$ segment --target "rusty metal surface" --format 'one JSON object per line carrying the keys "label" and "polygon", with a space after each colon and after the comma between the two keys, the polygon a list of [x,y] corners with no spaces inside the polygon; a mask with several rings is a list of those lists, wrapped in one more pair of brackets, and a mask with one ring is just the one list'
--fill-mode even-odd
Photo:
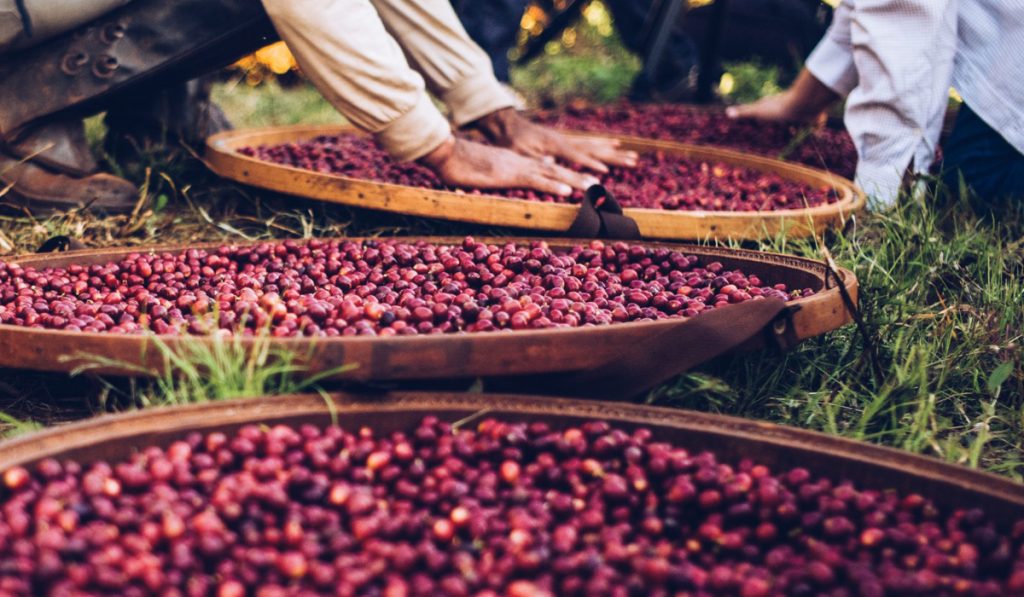
{"label": "rusty metal surface", "polygon": [[274,35],[261,3],[250,0],[186,1],[136,0],[84,26],[0,61],[0,137],[9,138],[31,123],[70,110],[78,113],[104,110],[108,99],[161,79],[167,81],[183,81],[218,68],[266,43],[267,35]]}
{"label": "rusty metal surface", "polygon": [[329,408],[323,396],[287,396],[149,410],[126,415],[106,416],[25,436],[0,444],[0,470],[50,457],[70,458],[85,462],[101,459],[121,459],[147,445],[166,445],[192,431],[231,431],[247,423],[330,424],[333,410],[339,423],[350,430],[366,425],[382,432],[411,428],[425,415],[435,415],[450,422],[477,415],[512,421],[544,420],[559,429],[589,419],[602,419],[627,428],[642,426],[652,429],[657,438],[693,450],[712,450],[727,462],[747,457],[778,470],[799,466],[835,480],[851,480],[860,487],[920,493],[944,507],[983,507],[998,520],[1008,523],[1024,517],[1024,486],[1005,478],[892,449],[778,425],[690,411],[616,403],[504,395],[411,392],[373,395],[334,394]]}

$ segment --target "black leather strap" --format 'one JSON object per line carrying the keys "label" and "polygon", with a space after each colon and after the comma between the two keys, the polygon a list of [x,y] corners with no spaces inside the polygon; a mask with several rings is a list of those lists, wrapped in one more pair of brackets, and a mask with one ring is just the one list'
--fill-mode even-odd
{"label": "black leather strap", "polygon": [[73,250],[83,249],[87,247],[80,241],[71,237],[63,235],[58,235],[46,240],[36,251],[36,253],[42,253],[63,252]]}
{"label": "black leather strap", "polygon": [[868,328],[856,303],[849,293],[838,271],[838,267],[829,252],[825,249],[826,276],[825,281],[826,288],[829,288],[829,279],[834,279],[845,307],[850,314],[862,338],[864,347],[863,354],[867,359],[871,368],[876,384],[880,387],[886,379],[885,370],[878,355],[875,338]]}
{"label": "black leather strap", "polygon": [[601,185],[595,185],[586,190],[577,218],[566,232],[569,237],[590,238],[602,238],[622,240],[638,240],[642,238],[637,223],[632,219],[624,215],[621,207],[609,191]]}
{"label": "black leather strap", "polygon": [[800,343],[793,320],[795,314],[801,310],[800,306],[794,305],[787,307],[779,313],[770,325],[765,327],[764,332],[766,345],[773,346],[779,350],[785,352],[790,350]]}

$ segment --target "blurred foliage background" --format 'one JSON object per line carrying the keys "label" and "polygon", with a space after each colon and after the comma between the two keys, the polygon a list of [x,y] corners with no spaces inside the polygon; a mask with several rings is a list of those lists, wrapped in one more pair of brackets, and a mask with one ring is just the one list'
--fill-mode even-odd
{"label": "blurred foliage background", "polygon": [[[523,66],[513,66],[512,85],[522,93],[530,106],[559,105],[585,96],[590,102],[605,103],[619,99],[627,92],[633,79],[641,69],[641,60],[624,47],[615,29],[612,17],[606,5],[600,0],[592,0],[583,8],[579,21],[564,30],[559,38],[546,44],[542,55]],[[302,86],[304,82],[297,62],[283,42],[276,42],[235,63],[225,74],[234,83],[254,87],[265,85],[288,87]],[[778,69],[755,62],[726,63],[717,90],[723,100],[730,103],[749,101],[780,90]],[[514,57],[533,38],[539,35],[550,20],[550,15],[537,5],[531,5],[524,14],[520,26],[519,47],[512,51]],[[710,4],[712,0],[690,0],[690,6],[694,8]]]}

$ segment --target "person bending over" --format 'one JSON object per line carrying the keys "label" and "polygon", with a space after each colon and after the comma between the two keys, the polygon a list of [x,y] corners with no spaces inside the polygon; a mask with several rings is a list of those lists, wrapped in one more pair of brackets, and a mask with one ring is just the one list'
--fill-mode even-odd
{"label": "person bending over", "polygon": [[[262,5],[254,0],[88,0],[70,11],[58,0],[0,1],[0,74],[0,176],[7,191],[0,201],[34,210],[63,209],[86,203],[106,212],[128,212],[136,202],[132,185],[97,170],[82,133],[81,116],[116,106],[129,106],[156,86],[182,82],[220,67],[272,41],[275,31],[288,43],[307,77],[352,124],[372,134],[398,160],[417,160],[433,169],[447,185],[487,188],[521,187],[564,196],[595,183],[595,177],[560,166],[557,161],[577,164],[603,174],[610,165],[635,166],[637,154],[620,149],[616,140],[573,138],[530,122],[514,110],[514,100],[495,79],[489,59],[468,37],[447,0],[263,0]],[[455,126],[477,128],[492,142],[489,146],[458,137],[427,95],[428,89],[448,107]],[[33,29],[32,22],[61,22],[60,31]],[[128,4],[95,16],[109,5]],[[11,15],[18,17],[13,35]],[[53,12],[67,12],[57,20]]]}
{"label": "person bending over", "polygon": [[[579,140],[529,122],[514,109],[515,101],[496,80],[489,58],[468,36],[447,0],[344,0],[263,0],[267,12],[306,74],[334,106],[356,125],[373,133],[390,154],[402,160],[418,160],[433,168],[447,184],[487,188],[527,187],[564,196],[596,182],[593,178],[556,165],[552,158],[579,164],[597,172],[607,172],[607,164],[628,166],[635,163],[636,155],[621,151],[614,140]],[[475,126],[495,145],[489,146],[453,137],[449,122],[439,113],[424,90],[427,86],[450,110],[455,126]]]}
{"label": "person bending over", "polygon": [[951,85],[964,98],[953,131],[944,148],[944,178],[949,189],[958,190],[961,178],[979,199],[989,205],[1010,197],[1024,198],[1024,26],[1024,5],[1013,0],[843,0],[835,12],[833,24],[810,58],[793,86],[780,94],[729,109],[731,117],[770,120],[813,120],[834,102],[846,97],[845,122],[858,150],[857,182],[886,206],[895,202],[907,173],[926,173],[934,161]]}

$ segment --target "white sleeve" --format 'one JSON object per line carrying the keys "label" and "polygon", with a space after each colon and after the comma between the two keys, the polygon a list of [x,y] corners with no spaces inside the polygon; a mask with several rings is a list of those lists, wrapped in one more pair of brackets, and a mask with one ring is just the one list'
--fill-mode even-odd
{"label": "white sleeve", "polygon": [[851,41],[850,22],[855,0],[845,0],[834,10],[832,23],[824,37],[808,58],[806,64],[807,70],[826,86],[841,96],[847,96],[857,85],[857,73],[854,63]]}
{"label": "white sleeve", "polygon": [[916,171],[926,171],[934,160],[943,117],[947,104],[957,46],[957,0],[857,0],[850,14],[850,38],[853,60],[857,73],[857,85],[848,96],[845,121],[859,153],[857,181],[866,192],[887,205],[895,202],[906,170],[912,163]]}

